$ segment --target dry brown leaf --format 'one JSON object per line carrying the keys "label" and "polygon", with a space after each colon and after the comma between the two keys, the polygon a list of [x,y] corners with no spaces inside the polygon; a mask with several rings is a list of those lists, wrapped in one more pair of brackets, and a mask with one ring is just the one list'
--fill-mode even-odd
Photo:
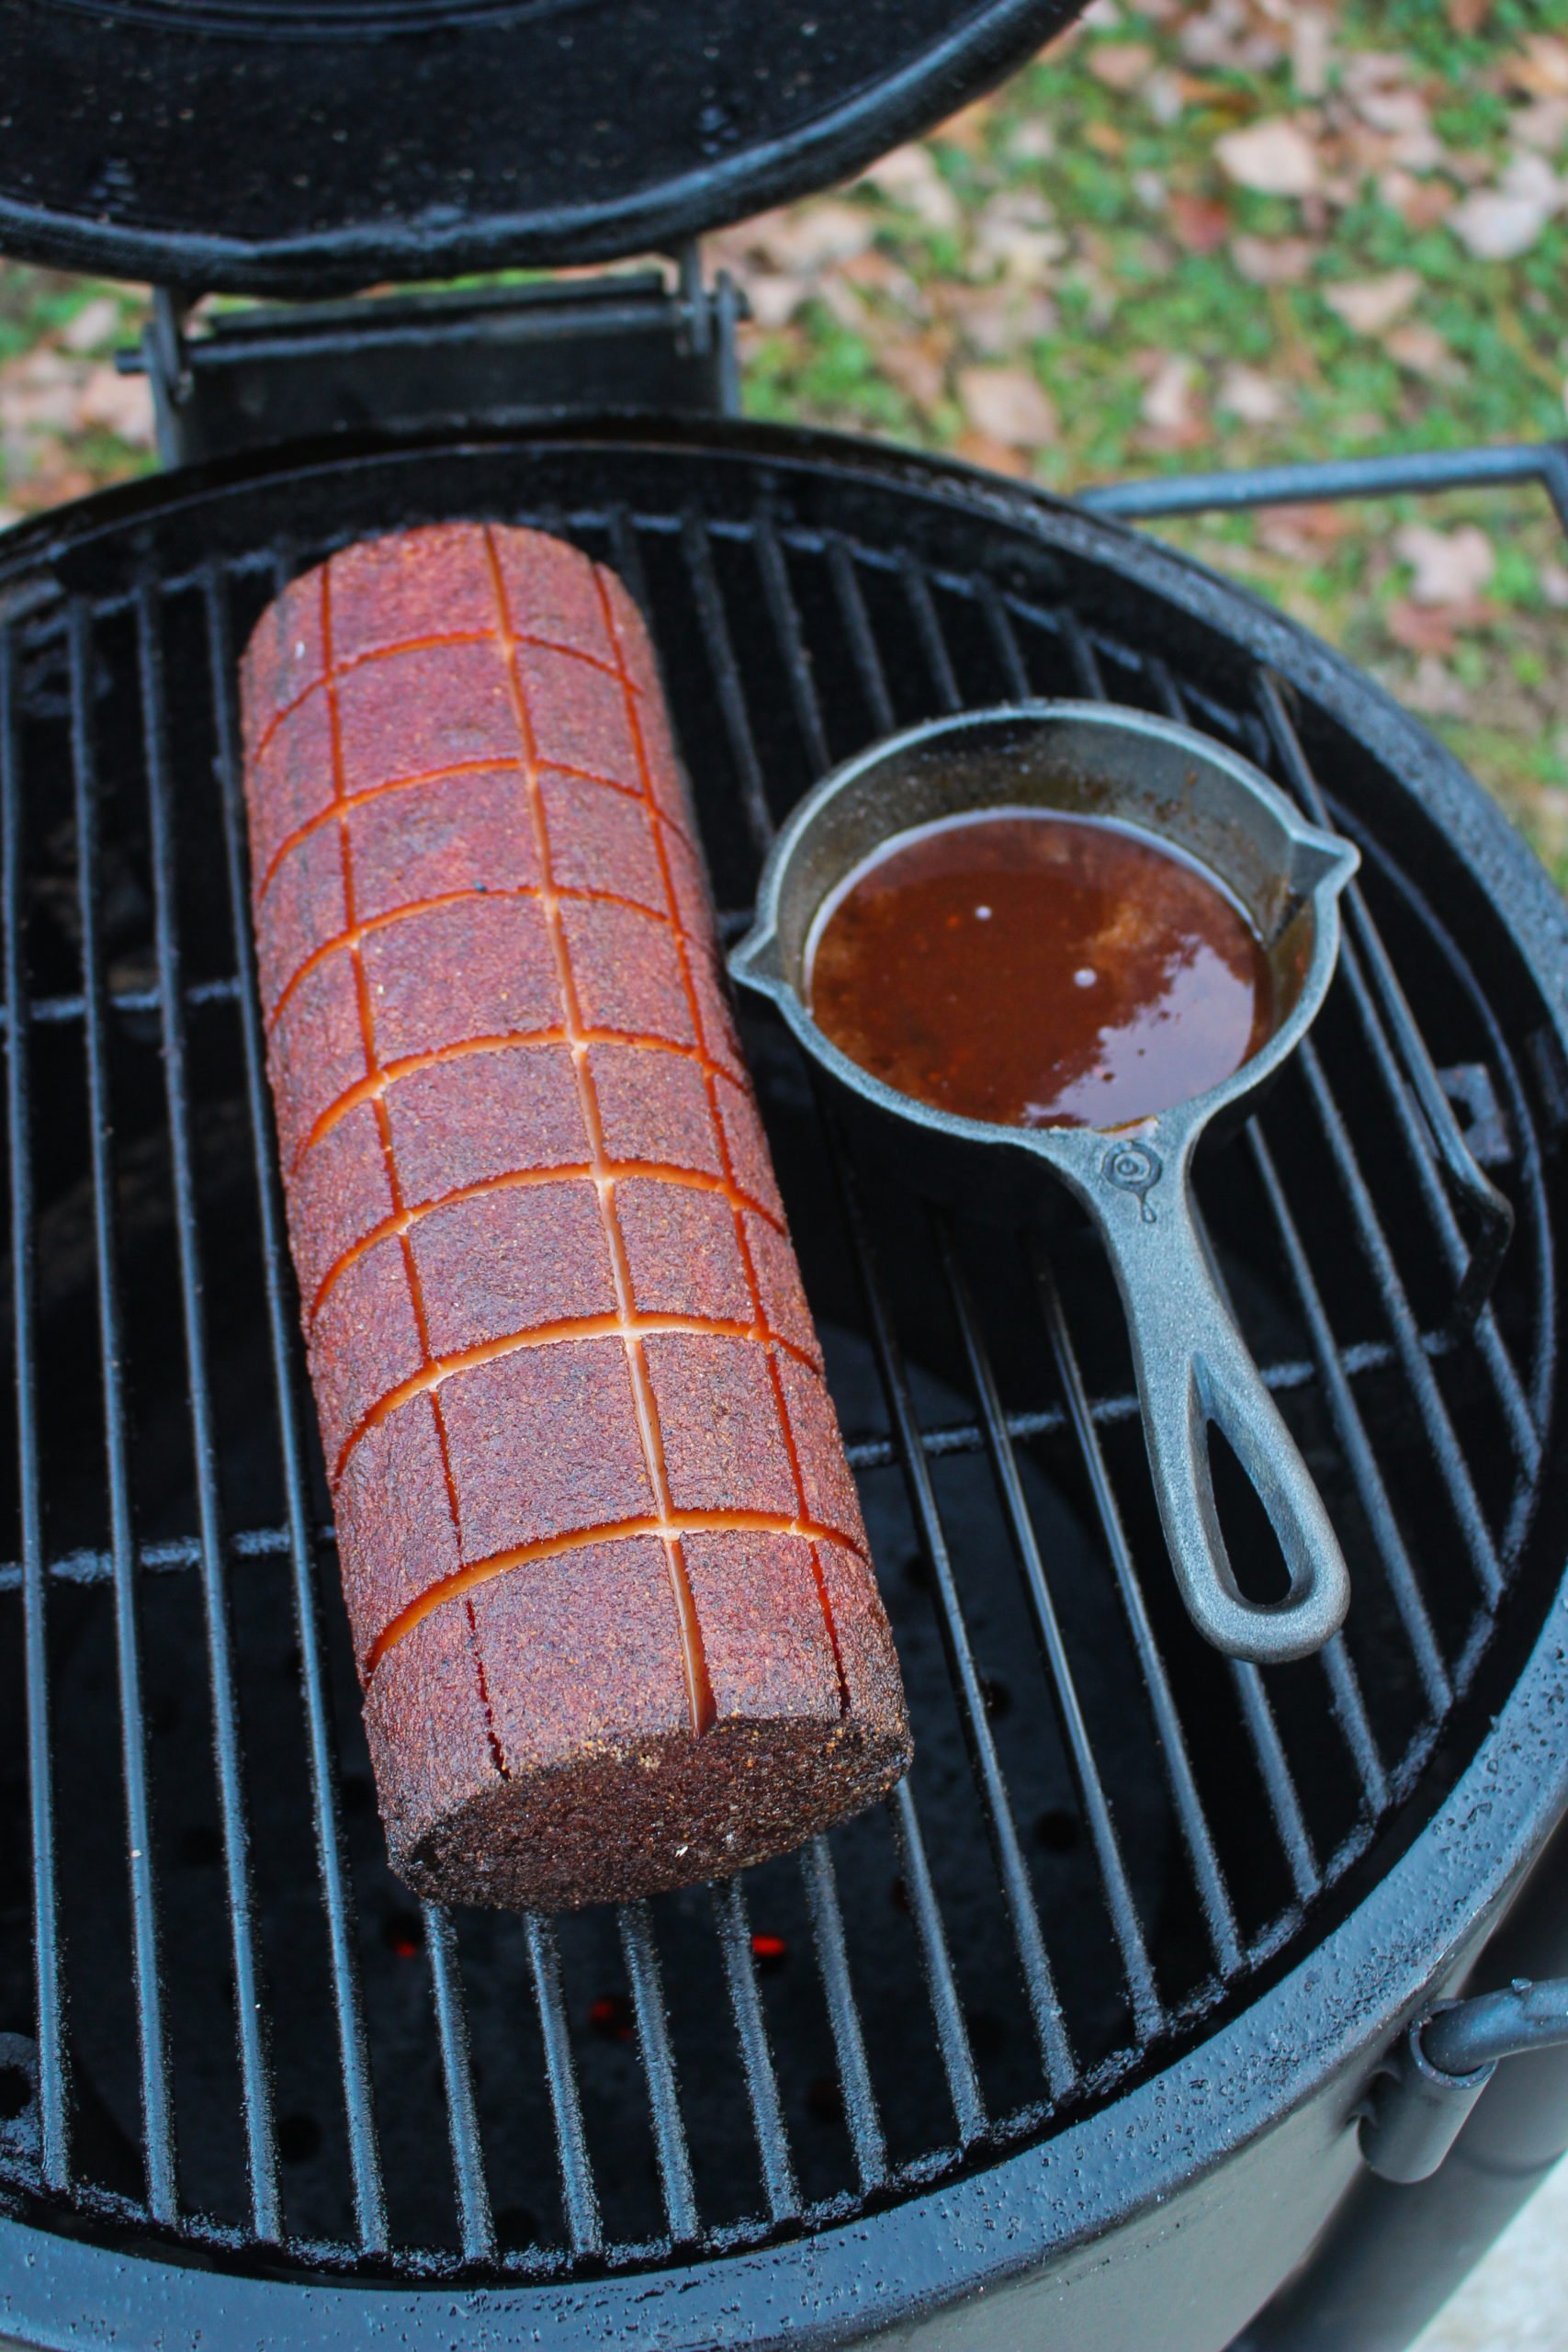
{"label": "dry brown leaf", "polygon": [[1184,192],[1175,192],[1169,198],[1168,215],[1171,231],[1185,250],[1201,254],[1213,252],[1224,243],[1232,226],[1229,209],[1217,200]]}
{"label": "dry brown leaf", "polygon": [[930,409],[942,398],[946,389],[946,364],[952,338],[939,333],[917,339],[895,338],[881,345],[876,357],[879,370],[918,407]]}
{"label": "dry brown leaf", "polygon": [[1292,78],[1297,96],[1312,101],[1321,97],[1326,90],[1331,52],[1332,27],[1329,16],[1316,9],[1302,6],[1293,12],[1291,26]]}
{"label": "dry brown leaf", "polygon": [[83,385],[77,413],[83,426],[97,427],[138,447],[152,447],[155,436],[151,389],[145,376],[121,377],[111,364],[94,366]]}
{"label": "dry brown leaf", "polygon": [[1503,69],[1506,79],[1532,96],[1568,96],[1568,40],[1544,32],[1531,35],[1523,45],[1522,51],[1505,60]]}
{"label": "dry brown leaf", "polygon": [[780,273],[808,275],[840,264],[865,250],[873,241],[877,224],[874,213],[863,206],[827,198],[768,214],[750,225],[747,244]]}
{"label": "dry brown leaf", "polygon": [[113,297],[106,295],[90,300],[62,331],[60,340],[65,349],[74,354],[86,354],[113,341],[120,332],[120,307]]}
{"label": "dry brown leaf", "polygon": [[1096,121],[1089,124],[1082,133],[1086,143],[1111,158],[1119,158],[1125,151],[1126,141],[1124,134],[1110,122]]}
{"label": "dry brown leaf", "polygon": [[995,95],[988,95],[972,102],[938,126],[931,135],[972,155],[983,153],[998,102]]}
{"label": "dry brown leaf", "polygon": [[1335,545],[1356,526],[1338,506],[1326,502],[1259,509],[1256,517],[1258,543],[1270,552],[1296,561],[1314,560],[1324,548]]}
{"label": "dry brown leaf", "polygon": [[1309,240],[1298,238],[1266,239],[1245,232],[1232,240],[1231,255],[1240,275],[1252,283],[1263,286],[1281,286],[1302,281],[1309,275],[1317,248]]}
{"label": "dry brown leaf", "polygon": [[961,435],[953,446],[954,454],[972,465],[1016,478],[1027,478],[1033,469],[1027,453],[971,429]]}
{"label": "dry brown leaf", "polygon": [[1534,149],[1548,156],[1557,156],[1568,143],[1568,96],[1547,96],[1535,99],[1511,115],[1508,127],[1512,137],[1523,146]]}
{"label": "dry brown leaf", "polygon": [[1462,380],[1464,371],[1449,345],[1436,330],[1419,321],[1408,321],[1395,326],[1384,338],[1384,347],[1398,365],[1417,377],[1436,383],[1455,383]]}
{"label": "dry brown leaf", "polygon": [[1472,708],[1471,696],[1458,678],[1432,653],[1421,653],[1413,676],[1395,689],[1409,707],[1426,716],[1461,718],[1467,716]]}
{"label": "dry brown leaf", "polygon": [[1102,42],[1092,50],[1087,61],[1090,74],[1104,85],[1120,93],[1126,93],[1136,87],[1152,70],[1156,62],[1155,51],[1146,44],[1135,41]]}
{"label": "dry brown leaf", "polygon": [[1035,378],[1021,367],[974,366],[959,369],[956,383],[959,400],[969,426],[986,437],[1016,448],[1034,448],[1055,441],[1060,431],[1056,412],[1050,396]]}
{"label": "dry brown leaf", "polygon": [[913,212],[930,229],[944,231],[957,227],[961,215],[956,197],[941,175],[930,153],[919,144],[908,144],[882,157],[864,175],[886,198]]}
{"label": "dry brown leaf", "polygon": [[1452,654],[1461,633],[1485,626],[1497,617],[1498,607],[1479,597],[1464,604],[1426,608],[1410,600],[1398,600],[1386,610],[1385,624],[1394,641],[1412,652],[1446,657]]}
{"label": "dry brown leaf", "polygon": [[1214,153],[1224,171],[1235,183],[1257,193],[1302,198],[1316,191],[1321,182],[1320,160],[1315,143],[1297,119],[1276,116],[1221,137],[1215,143]]}
{"label": "dry brown leaf", "polygon": [[1476,601],[1495,570],[1495,552],[1489,536],[1473,523],[1445,530],[1420,522],[1404,525],[1393,536],[1393,549],[1397,558],[1413,568],[1409,594],[1412,603],[1421,606],[1465,606]]}
{"label": "dry brown leaf", "polygon": [[776,332],[787,325],[811,289],[808,279],[784,273],[744,271],[742,281],[755,323],[765,332]]}
{"label": "dry brown leaf", "polygon": [[1458,200],[1453,189],[1439,178],[1416,179],[1399,166],[1393,166],[1379,180],[1379,195],[1389,209],[1395,211],[1409,229],[1419,231],[1434,226],[1453,209]]}
{"label": "dry brown leaf", "polygon": [[1293,405],[1290,392],[1266,375],[1241,363],[1232,362],[1225,368],[1215,394],[1216,410],[1235,415],[1244,423],[1263,425],[1277,422]]}
{"label": "dry brown leaf", "polygon": [[1324,289],[1324,301],[1354,334],[1382,335],[1410,308],[1422,291],[1422,281],[1415,271],[1403,267],[1374,278],[1339,283]]}
{"label": "dry brown leaf", "polygon": [[1450,28],[1461,37],[1472,38],[1483,29],[1491,13],[1492,0],[1446,0],[1446,16]]}
{"label": "dry brown leaf", "polygon": [[1541,156],[1530,153],[1516,156],[1496,188],[1477,190],[1463,199],[1447,217],[1447,226],[1476,258],[1491,261],[1508,260],[1521,255],[1536,243],[1551,218],[1563,207],[1566,190]]}
{"label": "dry brown leaf", "polygon": [[1141,413],[1151,446],[1170,449],[1192,447],[1210,438],[1212,430],[1197,401],[1197,369],[1194,361],[1185,354],[1163,354],[1143,396]]}

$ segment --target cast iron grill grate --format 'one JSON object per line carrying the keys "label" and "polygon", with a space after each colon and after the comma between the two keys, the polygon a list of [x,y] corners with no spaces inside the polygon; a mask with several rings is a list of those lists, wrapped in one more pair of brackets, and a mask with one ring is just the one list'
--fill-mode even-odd
{"label": "cast iron grill grate", "polygon": [[[1042,526],[976,491],[931,522],[908,485],[853,481],[848,458],[787,481],[758,459],[586,447],[517,469],[473,452],[327,469],[284,494],[262,486],[86,550],[0,635],[0,762],[11,1283],[17,1425],[3,1508],[1,1766],[11,1871],[0,1901],[0,2177],[19,2211],[285,2267],[562,2278],[726,2250],[853,2215],[1079,2115],[1190,2044],[1310,1943],[1392,1839],[1410,1835],[1459,1764],[1501,1614],[1533,1630],[1531,1527],[1551,1476],[1555,1258],[1542,1170],[1551,1101],[1525,1048],[1543,1015],[1500,923],[1391,766],[1224,636],[1180,626],[1125,546],[1077,518]],[[1027,694],[1100,694],[1186,717],[1243,748],[1362,844],[1365,881],[1328,1011],[1256,1123],[1204,1170],[1200,1194],[1244,1327],[1337,1516],[1357,1588],[1349,1625],[1320,1659],[1266,1674],[1214,1657],[1186,1625],[1166,1569],[1110,1277],[1088,1242],[1048,1263],[1019,1236],[937,1222],[844,1157],[782,1031],[754,1024],[747,1037],[908,1677],[919,1758],[888,1806],[736,1884],[554,1922],[414,1906],[386,1869],[361,1735],[276,1195],[244,900],[234,659],[259,608],[290,573],[356,532],[465,510],[562,529],[621,570],[651,618],[729,933],[775,820],[822,768],[897,723]],[[1457,1307],[1483,1183],[1443,1114],[1452,1096],[1515,1208],[1515,1241],[1478,1317]],[[1221,1492],[1238,1556],[1250,1553],[1246,1490]]]}

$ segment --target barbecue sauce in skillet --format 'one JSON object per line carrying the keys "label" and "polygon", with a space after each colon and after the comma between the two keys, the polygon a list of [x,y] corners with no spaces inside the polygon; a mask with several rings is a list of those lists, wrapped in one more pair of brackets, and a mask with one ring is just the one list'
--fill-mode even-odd
{"label": "barbecue sauce in skillet", "polygon": [[1227,1078],[1264,1044],[1273,1026],[1271,975],[1262,945],[1242,910],[1211,875],[1180,854],[1119,821],[1040,810],[988,810],[941,820],[893,837],[845,879],[818,919],[807,972],[809,1009],[818,1027],[852,1060],[897,1091],[958,1115],[1006,1125],[1121,1127],[1202,1092]]}

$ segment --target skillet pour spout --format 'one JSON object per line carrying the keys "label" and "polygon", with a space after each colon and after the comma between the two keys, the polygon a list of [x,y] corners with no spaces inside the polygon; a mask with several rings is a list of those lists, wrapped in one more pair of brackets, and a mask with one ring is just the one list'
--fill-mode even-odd
{"label": "skillet pour spout", "polygon": [[[1070,1193],[1096,1222],[1112,1267],[1129,1328],[1150,1470],[1173,1570],[1193,1623],[1217,1649],[1260,1665],[1285,1662],[1319,1649],[1343,1623],[1350,1595],[1344,1558],[1317,1488],[1238,1330],[1196,1220],[1190,1190],[1191,1158],[1205,1131],[1238,1127],[1318,1012],[1333,975],[1339,942],[1338,897],[1359,862],[1354,846],[1312,824],[1249,763],[1190,728],[1100,702],[1017,705],[932,722],[888,740],[836,770],[800,803],[773,846],[761,880],[754,928],[729,957],[735,980],[773,1001],[798,1040],[830,1079],[851,1120],[884,1146],[896,1137],[898,1170],[930,1198],[1048,1228]],[[1116,1132],[1080,1126],[1014,1127],[959,1115],[895,1090],[847,1056],[812,1020],[807,992],[814,923],[837,886],[892,837],[950,817],[1025,808],[1116,820],[1204,867],[1244,909],[1264,949],[1272,978],[1273,1024],[1261,1045],[1224,1081]],[[1290,1579],[1285,1598],[1264,1603],[1245,1595],[1226,1550],[1215,1504],[1207,1436],[1211,1423],[1223,1432],[1267,1511]]]}

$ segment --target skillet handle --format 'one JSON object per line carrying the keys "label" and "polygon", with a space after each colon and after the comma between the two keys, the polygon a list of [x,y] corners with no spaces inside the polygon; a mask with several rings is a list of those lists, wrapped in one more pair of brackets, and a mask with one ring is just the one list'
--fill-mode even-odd
{"label": "skillet handle", "polygon": [[[1172,1564],[1190,1616],[1203,1636],[1224,1653],[1264,1666],[1310,1655],[1338,1632],[1349,1604],[1349,1581],[1342,1554],[1318,1490],[1235,1323],[1215,1281],[1192,1218],[1183,1165],[1168,1170],[1173,1182],[1158,1183],[1162,1163],[1147,1148],[1131,1141],[1109,1148],[1092,1200],[1118,1282],[1131,1338],[1151,1474]],[[1248,1600],[1240,1590],[1220,1531],[1206,1434],[1211,1420],[1222,1430],[1255,1488],[1275,1532],[1290,1578],[1289,1596],[1274,1604]]]}

